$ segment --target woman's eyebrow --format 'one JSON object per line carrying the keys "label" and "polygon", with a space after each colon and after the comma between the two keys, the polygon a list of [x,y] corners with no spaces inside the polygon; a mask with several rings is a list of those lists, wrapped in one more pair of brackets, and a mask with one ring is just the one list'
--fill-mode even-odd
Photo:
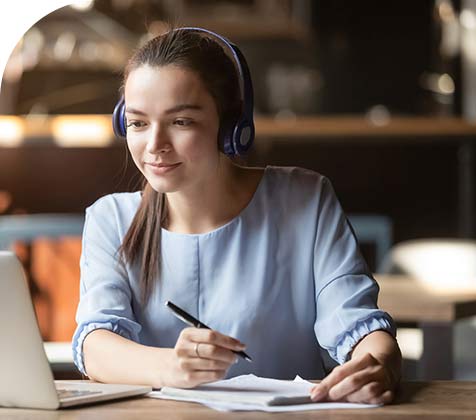
{"label": "woman's eyebrow", "polygon": [[[175,106],[164,111],[165,114],[170,114],[178,112],[185,110],[195,110],[199,111],[203,110],[203,107],[199,105],[191,104],[180,104]],[[146,116],[147,114],[144,112],[140,110],[131,107],[127,107],[125,111],[128,113]]]}
{"label": "woman's eyebrow", "polygon": [[125,111],[126,113],[130,113],[134,114],[143,115],[145,116],[146,114],[145,112],[135,109],[131,107],[127,107]]}
{"label": "woman's eyebrow", "polygon": [[200,111],[203,109],[202,106],[193,104],[180,104],[165,111],[165,114],[169,114],[174,113],[188,109],[189,110],[196,110]]}

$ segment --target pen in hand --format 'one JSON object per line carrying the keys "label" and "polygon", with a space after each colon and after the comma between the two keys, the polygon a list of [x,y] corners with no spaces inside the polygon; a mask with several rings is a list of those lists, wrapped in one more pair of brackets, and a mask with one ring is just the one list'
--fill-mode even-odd
{"label": "pen in hand", "polygon": [[[209,327],[198,320],[188,313],[171,302],[166,300],[165,304],[172,312],[175,316],[187,324],[196,328],[209,329],[211,328]],[[236,354],[249,362],[253,362],[252,361],[251,357],[246,354],[245,352],[241,351],[237,351],[231,350]]]}

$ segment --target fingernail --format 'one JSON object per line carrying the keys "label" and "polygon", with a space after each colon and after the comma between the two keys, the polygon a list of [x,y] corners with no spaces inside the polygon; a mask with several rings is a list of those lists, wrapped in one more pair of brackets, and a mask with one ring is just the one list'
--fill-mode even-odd
{"label": "fingernail", "polygon": [[320,399],[324,396],[325,392],[323,388],[319,387],[318,388],[314,388],[311,392],[311,399],[314,401],[316,401]]}

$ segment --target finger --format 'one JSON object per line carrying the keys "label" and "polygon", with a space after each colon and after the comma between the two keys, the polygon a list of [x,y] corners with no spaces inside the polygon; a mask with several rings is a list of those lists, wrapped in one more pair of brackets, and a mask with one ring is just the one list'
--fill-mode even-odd
{"label": "finger", "polygon": [[392,402],[394,398],[394,392],[390,390],[387,390],[377,398],[370,401],[371,404],[388,404]]}
{"label": "finger", "polygon": [[374,381],[367,384],[360,389],[355,392],[351,394],[347,395],[346,400],[350,402],[359,403],[363,403],[380,404],[380,397],[387,391],[384,386],[381,382]]}
{"label": "finger", "polygon": [[379,398],[379,402],[375,403],[376,404],[390,404],[395,396],[395,393],[389,389],[383,393]]}
{"label": "finger", "polygon": [[364,356],[358,359],[353,359],[333,369],[333,371],[317,385],[312,389],[311,398],[316,401],[327,398],[329,390],[338,383],[345,379],[347,377],[367,367],[378,364],[377,360],[369,354],[365,354]]}
{"label": "finger", "polygon": [[222,347],[211,344],[207,344],[202,342],[198,344],[198,355],[196,349],[196,343],[192,343],[189,352],[190,357],[206,359],[217,360],[227,363],[229,365],[235,363],[238,357],[232,351]]}
{"label": "finger", "polygon": [[239,351],[243,350],[247,347],[238,340],[232,337],[222,334],[217,331],[208,329],[192,328],[187,328],[184,334],[189,340],[193,342],[213,344],[230,350]]}
{"label": "finger", "polygon": [[344,400],[346,396],[355,392],[361,389],[367,384],[371,382],[376,381],[375,375],[375,369],[367,368],[346,377],[341,381],[336,384],[328,390],[327,399],[331,401],[340,401]]}
{"label": "finger", "polygon": [[346,396],[358,391],[370,383],[375,382],[380,383],[385,379],[384,376],[383,369],[379,366],[371,366],[348,376],[328,390],[328,399],[334,401],[344,400]]}

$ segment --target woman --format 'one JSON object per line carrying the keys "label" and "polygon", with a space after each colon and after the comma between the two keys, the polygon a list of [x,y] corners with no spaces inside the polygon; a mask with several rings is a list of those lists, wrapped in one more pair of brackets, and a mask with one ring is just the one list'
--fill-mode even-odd
{"label": "woman", "polygon": [[[129,150],[146,183],[142,192],[114,194],[102,198],[87,210],[81,261],[81,297],[77,315],[78,326],[73,339],[74,358],[79,370],[97,381],[187,387],[245,373],[278,378],[294,378],[296,374],[312,379],[326,376],[319,348],[323,347],[340,365],[312,390],[312,399],[389,403],[399,379],[401,358],[391,317],[376,307],[378,288],[359,252],[357,243],[328,180],[315,172],[297,168],[245,168],[227,158],[248,149],[253,138],[251,81],[241,52],[218,35],[198,28],[172,30],[148,42],[131,57],[124,74],[124,99],[115,110],[115,129],[126,137]],[[210,326],[212,330],[187,328],[163,305],[168,299]],[[245,349],[254,362],[238,359],[234,352]]]}

